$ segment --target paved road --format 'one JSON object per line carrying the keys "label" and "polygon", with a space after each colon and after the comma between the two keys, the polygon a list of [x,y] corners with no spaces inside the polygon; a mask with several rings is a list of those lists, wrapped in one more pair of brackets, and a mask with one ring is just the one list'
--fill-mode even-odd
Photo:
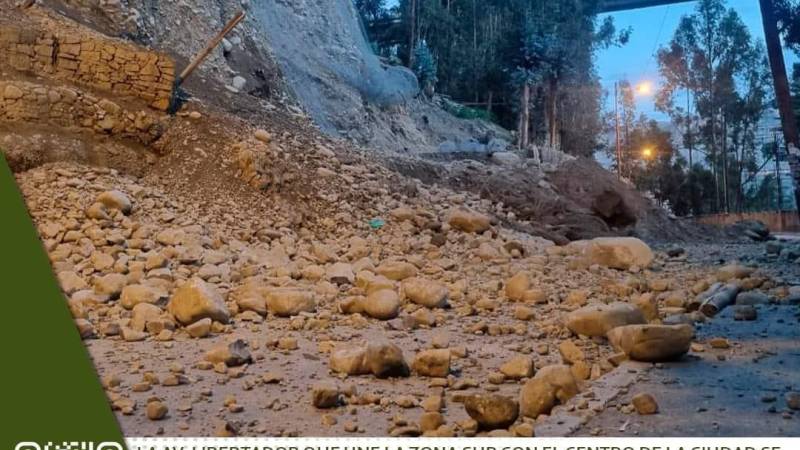
{"label": "paved road", "polygon": [[[713,337],[726,337],[732,346],[728,349],[712,349],[706,344],[704,352],[692,352],[681,361],[655,366],[639,375],[639,380],[626,391],[610,402],[607,408],[575,431],[573,435],[638,436],[800,436],[800,411],[792,411],[786,406],[785,394],[790,391],[800,391],[800,306],[770,306],[759,306],[759,319],[753,322],[734,322],[732,308],[727,309],[711,322],[698,328],[698,342],[704,342]],[[661,413],[649,416],[621,413],[616,406],[628,405],[631,397],[640,392],[648,392],[655,396],[660,406]]]}

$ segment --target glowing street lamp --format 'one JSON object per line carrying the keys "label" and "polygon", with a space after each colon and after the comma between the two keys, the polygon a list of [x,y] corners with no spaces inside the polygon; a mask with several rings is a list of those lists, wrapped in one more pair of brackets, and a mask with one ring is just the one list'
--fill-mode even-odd
{"label": "glowing street lamp", "polygon": [[[618,177],[622,178],[622,161],[623,157],[620,136],[620,126],[619,103],[619,81],[614,82],[614,88],[615,126],[616,153],[617,161],[617,167]],[[652,94],[653,88],[653,83],[649,81],[641,81],[633,89],[634,94],[638,96],[648,96]]]}
{"label": "glowing street lamp", "polygon": [[640,96],[647,96],[651,95],[653,90],[653,86],[652,82],[648,81],[644,81],[639,83],[636,87],[636,94]]}
{"label": "glowing street lamp", "polygon": [[647,147],[642,150],[642,157],[645,159],[650,159],[652,158],[654,154],[654,150],[651,148]]}

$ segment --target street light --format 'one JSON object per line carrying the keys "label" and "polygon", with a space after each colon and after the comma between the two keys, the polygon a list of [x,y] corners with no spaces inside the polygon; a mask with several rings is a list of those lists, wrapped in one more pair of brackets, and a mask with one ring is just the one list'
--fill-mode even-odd
{"label": "street light", "polygon": [[652,158],[654,154],[654,150],[652,148],[648,147],[642,150],[642,157],[645,159],[650,159]]}
{"label": "street light", "polygon": [[[617,166],[618,178],[622,179],[622,152],[620,136],[620,126],[619,103],[619,81],[615,81],[614,85],[615,111],[615,132],[616,148]],[[635,87],[633,91],[637,96],[651,96],[653,84],[649,81],[640,81]]]}

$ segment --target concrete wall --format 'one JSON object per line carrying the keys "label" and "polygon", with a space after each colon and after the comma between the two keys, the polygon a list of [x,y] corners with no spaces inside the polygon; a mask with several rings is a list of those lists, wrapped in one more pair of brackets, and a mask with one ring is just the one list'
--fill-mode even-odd
{"label": "concrete wall", "polygon": [[710,215],[696,218],[701,223],[716,225],[730,225],[745,220],[757,220],[765,223],[771,232],[800,232],[800,217],[796,211],[786,211],[782,212],[758,212]]}
{"label": "concrete wall", "polygon": [[175,63],[171,58],[127,43],[88,32],[67,21],[45,16],[39,16],[32,19],[30,24],[18,24],[11,22],[0,22],[0,65],[31,74],[42,75],[112,93],[116,96],[131,96],[143,100],[156,109],[166,110],[169,104],[175,73]]}

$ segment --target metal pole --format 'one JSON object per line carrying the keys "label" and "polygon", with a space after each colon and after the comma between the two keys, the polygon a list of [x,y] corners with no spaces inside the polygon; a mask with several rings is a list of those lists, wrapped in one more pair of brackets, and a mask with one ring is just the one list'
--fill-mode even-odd
{"label": "metal pole", "polygon": [[204,49],[195,56],[192,61],[179,76],[175,85],[180,86],[191,74],[220,43],[226,35],[232,31],[245,17],[245,11],[241,11],[226,24],[224,29],[213,38]]}
{"label": "metal pole", "polygon": [[800,138],[792,107],[791,96],[782,48],[774,8],[773,0],[760,0],[760,4],[765,35],[765,39],[773,78],[775,91],[787,153],[787,158],[791,171],[791,175],[794,182],[794,194],[797,207],[800,215],[800,149]]}

